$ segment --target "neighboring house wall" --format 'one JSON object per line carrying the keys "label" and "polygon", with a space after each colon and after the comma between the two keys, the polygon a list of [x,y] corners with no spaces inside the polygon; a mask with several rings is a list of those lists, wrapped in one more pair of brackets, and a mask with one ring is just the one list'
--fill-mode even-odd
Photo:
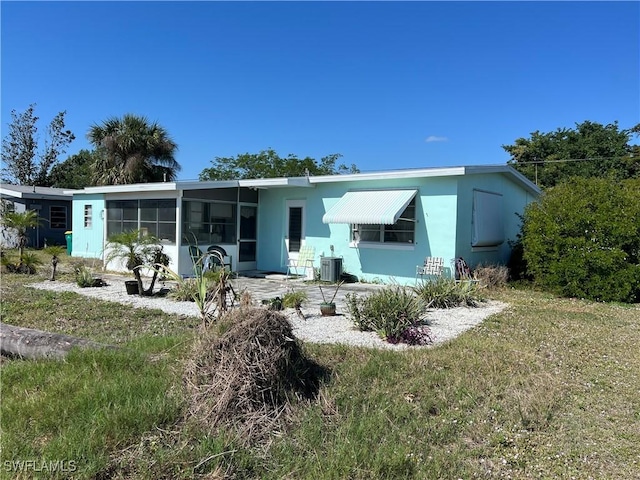
{"label": "neighboring house wall", "polygon": [[[72,208],[71,201],[40,199],[30,199],[13,199],[14,211],[19,212],[23,212],[27,210],[34,210],[38,212],[39,224],[37,227],[28,230],[28,242],[27,246],[33,248],[42,248],[46,245],[66,245],[65,236],[65,231],[69,230],[71,224]],[[3,237],[9,246],[12,235],[9,233]]]}
{"label": "neighboring house wall", "polygon": [[[3,225],[0,225],[0,245],[4,248],[17,248],[18,244],[18,239],[14,229],[7,228]],[[24,212],[25,208],[24,204],[16,203],[12,200],[8,199],[2,199],[3,204],[2,207],[19,213]]]}
{"label": "neighboring house wall", "polygon": [[[15,212],[23,212],[27,210],[34,210],[38,213],[39,225],[28,231],[28,247],[37,248],[42,248],[46,245],[66,245],[65,232],[71,228],[72,218],[72,207],[71,196],[63,193],[63,190],[46,187],[39,187],[2,184],[0,188],[0,198],[12,204]],[[11,233],[3,232],[2,241],[10,245],[13,241]]]}
{"label": "neighboring house wall", "polygon": [[76,257],[91,258],[102,258],[103,252],[103,243],[105,236],[105,204],[104,195],[100,194],[79,194],[73,196],[73,212],[74,210],[72,229],[72,256]]}

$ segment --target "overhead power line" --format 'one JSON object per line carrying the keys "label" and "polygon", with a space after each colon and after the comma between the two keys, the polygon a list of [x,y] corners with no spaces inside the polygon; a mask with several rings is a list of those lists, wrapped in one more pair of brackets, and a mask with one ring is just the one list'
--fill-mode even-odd
{"label": "overhead power line", "polygon": [[545,159],[537,160],[523,161],[515,160],[514,163],[521,164],[531,164],[552,163],[575,162],[587,161],[602,160],[608,160],[626,158],[634,158],[634,154],[630,154],[626,156],[601,157],[581,158],[563,159],[543,160]]}

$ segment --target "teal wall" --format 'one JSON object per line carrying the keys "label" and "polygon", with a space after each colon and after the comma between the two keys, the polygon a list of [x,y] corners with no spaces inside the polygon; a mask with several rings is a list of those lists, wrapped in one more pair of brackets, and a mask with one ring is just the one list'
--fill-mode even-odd
{"label": "teal wall", "polygon": [[[468,264],[473,267],[481,263],[490,264],[495,263],[504,264],[508,261],[511,250],[509,242],[515,240],[520,230],[521,221],[517,214],[522,214],[526,205],[535,199],[533,195],[511,181],[507,176],[500,174],[478,174],[459,177],[458,202],[458,232],[455,255],[464,257]],[[492,248],[471,248],[472,228],[473,194],[474,189],[482,190],[501,194],[503,198],[502,211],[494,214],[503,216],[505,235],[505,242],[499,246]]]}
{"label": "teal wall", "polygon": [[[272,271],[285,271],[287,256],[284,241],[288,200],[306,200],[305,235],[306,243],[314,246],[316,255],[315,266],[320,267],[320,256],[332,256],[331,248],[333,244],[333,256],[343,257],[343,267],[345,271],[367,281],[373,281],[409,283],[414,281],[416,265],[422,264],[426,256],[438,256],[451,259],[455,255],[457,188],[457,177],[441,178],[443,177],[347,182],[316,184],[314,188],[277,189],[261,190],[260,197],[258,269]],[[400,188],[418,188],[416,211],[417,220],[415,244],[396,248],[383,244],[380,248],[350,247],[349,224],[322,224],[322,217],[349,189],[378,188]]]}
{"label": "teal wall", "polygon": [[[72,256],[88,258],[102,258],[104,234],[104,223],[105,202],[103,194],[73,194],[72,239]],[[84,227],[84,205],[92,205],[93,217],[91,227]]]}

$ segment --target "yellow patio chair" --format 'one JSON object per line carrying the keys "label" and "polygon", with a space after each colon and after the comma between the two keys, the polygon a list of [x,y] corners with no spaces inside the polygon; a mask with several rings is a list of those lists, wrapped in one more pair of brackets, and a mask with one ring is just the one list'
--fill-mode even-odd
{"label": "yellow patio chair", "polygon": [[295,270],[295,274],[300,276],[299,269],[303,269],[305,277],[307,274],[307,270],[309,267],[313,271],[314,265],[315,248],[307,245],[303,245],[298,253],[297,258],[289,258],[287,266],[287,280],[292,270]]}

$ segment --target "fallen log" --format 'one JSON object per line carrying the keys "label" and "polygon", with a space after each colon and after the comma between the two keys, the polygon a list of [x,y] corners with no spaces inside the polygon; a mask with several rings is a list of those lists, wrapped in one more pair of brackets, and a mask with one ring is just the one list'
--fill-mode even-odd
{"label": "fallen log", "polygon": [[89,348],[93,349],[108,348],[117,348],[112,346],[98,343],[85,339],[67,335],[26,328],[0,323],[0,354],[7,356],[29,359],[40,359],[44,358],[59,359],[63,359],[72,348]]}

